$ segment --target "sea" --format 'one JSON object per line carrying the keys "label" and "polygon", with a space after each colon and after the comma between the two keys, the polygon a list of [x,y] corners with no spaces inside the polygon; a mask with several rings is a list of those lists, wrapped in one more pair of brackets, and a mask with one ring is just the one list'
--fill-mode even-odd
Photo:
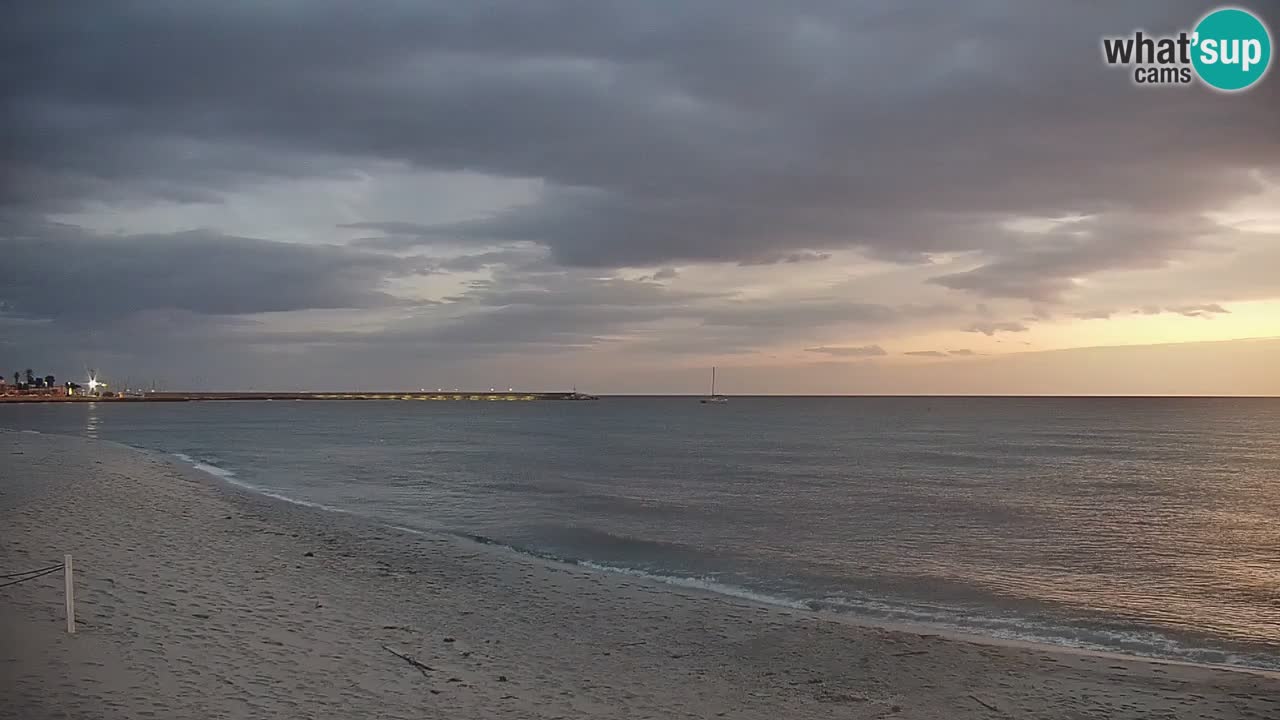
{"label": "sea", "polygon": [[621,573],[786,607],[845,615],[854,620],[1201,663],[1280,670],[1280,399],[854,397],[813,398],[737,397],[719,406],[684,397],[607,397],[587,402],[274,401],[174,403],[0,405],[0,428],[88,436],[159,451],[226,481],[276,498],[422,532],[451,534],[606,573]]}

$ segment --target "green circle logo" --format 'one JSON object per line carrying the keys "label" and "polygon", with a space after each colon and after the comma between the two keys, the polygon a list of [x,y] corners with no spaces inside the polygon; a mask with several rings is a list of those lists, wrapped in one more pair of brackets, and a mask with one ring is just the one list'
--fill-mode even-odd
{"label": "green circle logo", "polygon": [[1267,73],[1271,58],[1271,37],[1265,24],[1250,12],[1236,8],[1222,8],[1207,14],[1194,29],[1192,63],[1201,80],[1215,89],[1229,92],[1242,90],[1255,84]]}

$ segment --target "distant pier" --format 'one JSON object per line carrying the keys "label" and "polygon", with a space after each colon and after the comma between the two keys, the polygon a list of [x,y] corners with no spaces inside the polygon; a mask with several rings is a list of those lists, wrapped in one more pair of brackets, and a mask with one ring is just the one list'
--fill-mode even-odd
{"label": "distant pier", "polygon": [[219,401],[476,401],[503,402],[554,401],[576,401],[597,400],[596,396],[573,392],[456,392],[152,392],[133,394],[105,394],[100,397],[82,395],[72,396],[52,394],[21,394],[0,396],[0,403],[72,403],[95,402],[186,402]]}

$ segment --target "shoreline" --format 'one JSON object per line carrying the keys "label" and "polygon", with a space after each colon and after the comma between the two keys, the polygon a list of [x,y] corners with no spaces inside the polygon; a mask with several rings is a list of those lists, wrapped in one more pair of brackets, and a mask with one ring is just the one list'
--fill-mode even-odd
{"label": "shoreline", "polygon": [[0,395],[0,404],[22,405],[27,404],[138,403],[291,401],[501,401],[511,402],[596,400],[598,397],[574,392],[522,392],[510,391],[467,392],[463,391],[441,392],[414,391],[410,392],[373,391],[368,392],[149,392],[144,394],[99,396],[73,395],[46,393]]}
{"label": "shoreline", "polygon": [[[82,629],[75,637],[59,633],[61,588],[16,586],[0,597],[6,633],[17,637],[2,652],[9,687],[17,687],[15,717],[55,717],[101,706],[104,717],[137,717],[141,692],[162,716],[227,717],[283,715],[417,717],[630,717],[638,715],[764,717],[991,717],[993,711],[1015,717],[1068,717],[1091,712],[1112,717],[1264,717],[1280,708],[1280,675],[1263,670],[1150,659],[911,627],[882,626],[832,613],[787,609],[742,598],[535,558],[498,546],[390,526],[350,513],[333,513],[261,495],[150,451],[66,436],[0,432],[0,521],[16,531],[0,545],[0,569],[21,569],[64,551],[75,553]],[[399,650],[438,670],[420,672],[382,646]],[[36,692],[46,685],[60,690],[50,697]]]}
{"label": "shoreline", "polygon": [[[1021,649],[1031,651],[1056,652],[1100,659],[1130,661],[1249,674],[1280,681],[1280,671],[1247,665],[1194,661],[1027,639],[1003,637],[925,622],[900,622],[885,620],[851,611],[835,611],[804,606],[804,602],[783,598],[769,599],[760,593],[737,586],[725,586],[725,591],[699,585],[696,578],[663,576],[590,562],[565,560],[513,547],[488,538],[441,532],[439,534],[466,545],[474,544],[495,549],[498,553],[521,559],[528,559],[557,568],[579,570],[626,578],[655,586],[674,593],[686,593],[724,601],[744,603],[780,612],[807,615],[817,620],[851,625],[857,628],[885,630],[924,637],[937,637],[970,644]],[[283,497],[220,478],[213,481],[230,483],[248,493],[259,492],[276,501],[309,507],[321,512],[349,513],[390,529],[414,535],[432,535],[433,531],[388,524],[349,511]]]}
{"label": "shoreline", "polygon": [[198,461],[185,454],[146,449],[99,439],[125,449],[181,460],[184,468],[193,470],[224,489],[320,512],[345,514],[383,528],[420,536],[435,536],[459,542],[466,546],[479,546],[526,561],[530,560],[563,569],[573,569],[624,577],[675,592],[685,592],[726,600],[743,602],[774,610],[802,613],[833,622],[847,623],[857,627],[881,629],[924,636],[937,636],[961,642],[1075,654],[1113,660],[1132,660],[1163,664],[1248,673],[1280,680],[1280,670],[1241,664],[1218,663],[1152,655],[1041,640],[999,636],[947,625],[918,622],[886,620],[854,611],[842,611],[810,607],[804,600],[768,595],[746,587],[719,584],[723,589],[708,587],[704,578],[657,575],[643,571],[580,560],[559,558],[547,553],[513,546],[496,539],[468,533],[397,525],[354,511],[292,497],[242,481],[234,471]]}
{"label": "shoreline", "polygon": [[1103,660],[1128,661],[1247,674],[1280,681],[1280,671],[1257,667],[1167,658],[1048,642],[1002,637],[923,623],[885,621],[853,612],[842,612],[804,607],[786,600],[771,601],[744,587],[744,594],[735,594],[695,585],[671,582],[647,573],[603,566],[594,563],[563,560],[521,550],[488,538],[481,540],[463,534],[439,533],[386,523],[348,511],[271,494],[211,474],[211,481],[229,483],[239,490],[251,494],[262,494],[274,501],[303,506],[317,511],[349,514],[388,529],[419,536],[437,534],[465,546],[474,545],[493,550],[514,560],[529,560],[564,570],[576,570],[626,578],[661,588],[665,591],[700,596],[714,600],[743,603],[780,613],[806,615],[821,621],[851,625],[856,628],[887,631],[977,645],[1076,655]]}

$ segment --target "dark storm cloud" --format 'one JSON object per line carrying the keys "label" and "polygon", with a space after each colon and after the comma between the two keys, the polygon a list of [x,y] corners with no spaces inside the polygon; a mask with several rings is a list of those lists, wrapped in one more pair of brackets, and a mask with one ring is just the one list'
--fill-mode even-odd
{"label": "dark storm cloud", "polygon": [[1217,314],[1229,314],[1230,311],[1224,308],[1220,304],[1214,303],[1209,304],[1187,305],[1172,307],[1168,308],[1168,311],[1189,317],[1202,317],[1208,319]]}
{"label": "dark storm cloud", "polygon": [[915,305],[893,306],[834,298],[817,298],[786,301],[737,301],[724,303],[708,309],[700,315],[705,325],[765,328],[779,328],[807,323],[816,326],[831,324],[854,324],[866,326],[888,325],[917,318],[940,317],[955,311],[945,305]]}
{"label": "dark storm cloud", "polygon": [[1019,322],[993,322],[983,321],[971,325],[966,331],[968,332],[981,333],[988,336],[993,336],[998,333],[1003,332],[1012,332],[1017,333],[1029,331],[1029,327]]}
{"label": "dark storm cloud", "polygon": [[1190,25],[1209,4],[1200,2],[981,4],[976,8],[937,3],[594,2],[525,3],[509,0],[475,6],[441,3],[183,4],[180,11],[163,4],[41,3],[14,14],[0,31],[8,129],[0,153],[6,171],[0,201],[20,207],[72,207],[81,201],[146,196],[198,201],[255,178],[329,175],[379,158],[427,168],[541,179],[549,190],[541,201],[481,220],[437,227],[397,217],[352,224],[411,242],[425,237],[542,243],[560,263],[585,266],[654,265],[683,260],[816,259],[829,248],[857,247],[883,258],[910,262],[942,250],[988,250],[992,262],[973,273],[939,278],[941,284],[986,295],[1056,299],[1067,287],[1067,274],[1156,265],[1183,246],[1178,234],[1153,238],[1133,255],[1111,257],[1100,243],[1054,257],[1030,257],[994,230],[1008,216],[1125,213],[1145,219],[1169,211],[1190,216],[1252,187],[1243,169],[1278,167],[1273,123],[1277,82],[1229,99],[1197,88],[1142,92],[1100,62],[1099,37],[1133,30],[1170,31]]}
{"label": "dark storm cloud", "polygon": [[804,349],[806,352],[823,354],[835,357],[876,357],[888,355],[886,351],[878,345],[869,345],[865,346],[835,347],[822,346]]}
{"label": "dark storm cloud", "polygon": [[[649,278],[597,277],[587,270],[518,270],[498,266],[492,277],[472,282],[462,291],[444,298],[444,303],[370,331],[362,329],[257,332],[244,339],[261,344],[347,346],[376,346],[396,351],[426,352],[433,357],[505,354],[595,347],[626,340],[631,353],[684,354],[707,353],[732,354],[753,352],[763,344],[797,342],[827,333],[883,332],[897,323],[926,322],[943,319],[953,312],[942,306],[886,306],[829,298],[782,298],[743,300],[733,294],[675,289]],[[848,355],[870,349],[824,345],[809,351]]]}
{"label": "dark storm cloud", "polygon": [[1026,234],[1001,249],[989,252],[993,259],[974,270],[932,278],[931,282],[954,289],[967,290],[984,296],[1015,298],[1052,303],[1073,287],[1076,279],[1109,270],[1132,270],[1165,267],[1179,251],[1209,248],[1209,239],[1224,228],[1206,219],[1172,211],[1164,214],[1112,213],[1062,223],[1045,233]]}
{"label": "dark storm cloud", "polygon": [[569,272],[532,273],[504,270],[495,274],[494,278],[472,283],[472,290],[449,299],[457,302],[488,307],[539,306],[560,310],[577,306],[596,308],[665,308],[673,310],[697,301],[726,297],[720,293],[673,290],[657,282],[610,277],[600,278]]}
{"label": "dark storm cloud", "polygon": [[75,323],[118,321],[146,311],[179,311],[202,315],[238,315],[314,309],[388,307],[404,303],[381,289],[387,280],[426,271],[416,260],[362,252],[339,246],[300,245],[196,231],[163,235],[98,235],[72,226],[41,223],[0,231],[0,294],[7,315]]}
{"label": "dark storm cloud", "polygon": [[903,354],[909,356],[942,358],[949,357],[971,357],[979,354],[969,349],[953,349],[948,351],[935,350],[913,351],[904,352]]}
{"label": "dark storm cloud", "polygon": [[764,265],[790,264],[825,261],[831,257],[831,253],[821,253],[808,251],[773,254],[743,260],[738,263],[743,266]]}
{"label": "dark storm cloud", "polygon": [[[514,351],[540,345],[562,348],[587,347],[607,341],[607,336],[621,325],[660,318],[659,309],[609,308],[574,306],[553,309],[546,306],[527,306],[515,306],[469,314],[417,333],[409,332],[403,338],[415,344],[442,343],[455,345],[460,349],[474,351],[475,346]],[[390,339],[397,338],[393,332]]]}
{"label": "dark storm cloud", "polygon": [[530,272],[499,268],[492,279],[476,281],[461,293],[445,298],[445,302],[426,313],[392,322],[373,333],[357,330],[336,330],[262,333],[253,338],[253,342],[336,345],[375,345],[395,349],[430,349],[438,355],[447,347],[451,354],[524,352],[531,349],[564,349],[590,347],[608,342],[633,327],[676,317],[695,317],[704,304],[718,301],[723,296],[713,293],[675,291],[653,281],[593,277],[570,271]]}
{"label": "dark storm cloud", "polygon": [[392,235],[411,236],[427,234],[433,232],[430,227],[416,223],[398,222],[357,222],[340,224],[339,227],[351,229],[373,230],[383,232]]}
{"label": "dark storm cloud", "polygon": [[[750,351],[767,342],[776,343],[805,338],[832,328],[883,329],[896,323],[946,317],[952,311],[942,306],[889,306],[828,297],[809,297],[742,300],[729,293],[674,289],[651,279],[598,278],[585,271],[527,272],[499,269],[491,280],[478,281],[462,294],[447,298],[455,317],[446,324],[408,330],[409,334],[433,341],[481,343],[512,348],[525,343],[540,344],[563,333],[566,341],[575,346],[600,344],[624,337],[633,342],[637,352],[693,353],[698,352],[738,353]],[[845,348],[825,348],[837,352]]]}
{"label": "dark storm cloud", "polygon": [[490,252],[458,256],[442,260],[436,265],[442,270],[460,272],[473,272],[497,265],[510,263],[523,259],[527,256],[523,253],[508,251],[494,251]]}
{"label": "dark storm cloud", "polygon": [[[1280,176],[1274,120],[1280,92],[1275,75],[1249,93],[1227,97],[1197,87],[1142,91],[1099,61],[1101,35],[1185,29],[1210,2],[1010,3],[737,1],[404,3],[110,3],[64,0],[26,5],[0,25],[0,254],[0,319],[7,323],[114,323],[123,338],[216,337],[229,343],[321,343],[440,352],[446,346],[508,350],[596,346],[625,337],[655,352],[740,352],[778,341],[831,350],[860,331],[934,322],[964,328],[974,316],[957,305],[930,304],[942,293],[993,299],[968,330],[988,335],[1028,330],[1005,300],[1038,302],[1037,321],[1090,277],[1111,271],[1163,268],[1187,252],[1213,248],[1220,229],[1202,216]],[[165,235],[96,235],[32,219],[60,211],[143,208],[154,202],[218,203],[224,194],[276,179],[348,178],[379,164],[538,181],[537,199],[479,219],[436,224],[430,216],[372,217],[342,227],[370,235],[344,247],[286,244],[203,231]],[[850,247],[874,259],[926,268],[940,257],[961,259],[937,273],[919,306],[871,294],[750,301],[665,287],[683,261],[711,261],[797,272]],[[491,274],[427,313],[373,328],[314,330],[259,329],[247,319],[260,312],[403,307],[389,281],[426,272]],[[1155,310],[1210,317],[1213,297],[1161,298]],[[1039,234],[1010,230],[1008,220],[1028,216],[1076,219]],[[642,281],[608,278],[613,268],[663,267]]]}
{"label": "dark storm cloud", "polygon": [[1209,319],[1218,314],[1230,314],[1229,310],[1217,303],[1206,303],[1202,304],[1190,304],[1166,307],[1154,306],[1146,306],[1133,310],[1131,314],[1150,315],[1156,315],[1164,313],[1173,313],[1189,317],[1200,317]]}
{"label": "dark storm cloud", "polygon": [[[939,305],[887,305],[859,302],[854,299],[826,297],[775,297],[749,300],[726,298],[686,307],[671,316],[697,324],[683,331],[663,330],[670,338],[667,342],[651,341],[646,347],[651,350],[712,353],[750,352],[764,345],[811,342],[816,338],[844,339],[861,335],[885,336],[903,332],[905,328],[943,322],[956,313],[954,309]],[[818,346],[810,352],[839,351],[850,346],[832,344]]]}

